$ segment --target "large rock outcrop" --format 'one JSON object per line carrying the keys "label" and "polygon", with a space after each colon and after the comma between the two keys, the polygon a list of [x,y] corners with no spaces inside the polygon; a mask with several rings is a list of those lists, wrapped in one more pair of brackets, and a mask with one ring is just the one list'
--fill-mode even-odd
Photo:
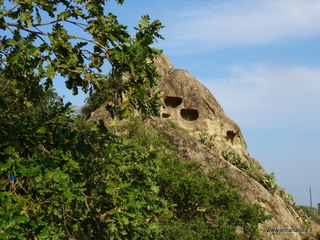
{"label": "large rock outcrop", "polygon": [[181,127],[187,130],[193,138],[199,138],[200,135],[205,133],[208,139],[213,141],[217,150],[231,148],[246,157],[249,161],[253,161],[256,165],[260,164],[247,155],[247,146],[240,130],[239,126],[225,115],[220,105],[216,100],[208,89],[194,78],[188,71],[174,68],[167,56],[161,55],[156,61],[161,78],[158,88],[161,90],[161,94],[165,107],[161,111],[161,117],[164,119],[170,120],[176,123]]}
{"label": "large rock outcrop", "polygon": [[[279,192],[268,189],[259,182],[259,178],[255,178],[249,175],[226,160],[223,154],[225,150],[236,152],[240,156],[243,161],[247,161],[256,167],[263,176],[264,171],[259,162],[252,158],[247,151],[247,146],[240,129],[238,125],[225,115],[220,105],[213,96],[208,89],[195,79],[188,71],[180,69],[175,69],[166,55],[162,55],[157,58],[156,62],[161,78],[158,86],[161,91],[161,96],[165,106],[161,110],[161,119],[154,119],[149,122],[157,129],[176,147],[177,154],[183,159],[192,159],[202,164],[205,169],[215,168],[224,169],[227,178],[236,182],[239,186],[243,197],[250,203],[258,203],[265,207],[270,214],[274,214],[273,219],[265,223],[261,230],[265,231],[261,238],[265,239],[301,239],[300,235],[294,232],[288,233],[267,233],[267,229],[301,229],[303,222],[296,210]],[[164,122],[170,120],[182,128],[188,131],[189,135],[180,132],[173,128],[168,128],[168,124]],[[206,137],[214,146],[210,148],[199,142],[202,133],[206,133]]]}
{"label": "large rock outcrop", "polygon": [[[266,173],[257,160],[251,158],[247,150],[247,146],[240,129],[238,125],[225,115],[220,105],[213,96],[208,89],[199,82],[185,70],[174,68],[165,54],[157,57],[155,62],[158,68],[161,78],[158,82],[158,87],[161,91],[161,98],[165,106],[161,110],[161,117],[147,120],[146,124],[152,125],[156,129],[175,147],[175,152],[181,159],[198,161],[207,170],[214,168],[224,169],[227,178],[236,182],[243,197],[250,203],[258,203],[265,207],[267,212],[274,215],[273,219],[265,222],[261,229],[264,232],[260,239],[288,240],[297,239],[301,239],[301,235],[296,232],[268,233],[266,229],[302,229],[304,222],[301,217],[302,215],[294,204],[286,199],[286,194],[281,190],[268,188],[262,181]],[[256,172],[250,172],[230,162],[225,155],[227,151],[237,154],[246,165],[254,168]],[[95,120],[101,119],[106,120],[107,112],[103,106],[92,115]],[[208,144],[204,144],[206,140]]]}

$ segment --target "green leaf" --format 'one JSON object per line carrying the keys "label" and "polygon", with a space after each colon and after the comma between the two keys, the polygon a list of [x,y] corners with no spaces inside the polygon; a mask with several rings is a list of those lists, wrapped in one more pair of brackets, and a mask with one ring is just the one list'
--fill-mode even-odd
{"label": "green leaf", "polygon": [[37,237],[40,238],[48,238],[49,236],[49,234],[48,227],[46,227],[41,231],[42,232],[38,234]]}
{"label": "green leaf", "polygon": [[42,133],[42,134],[47,132],[47,130],[45,126],[41,126],[37,131],[38,133]]}
{"label": "green leaf", "polygon": [[13,39],[9,39],[7,43],[12,46],[17,45],[20,43],[18,42],[17,41]]}
{"label": "green leaf", "polygon": [[14,153],[15,149],[14,147],[7,147],[5,150],[5,154],[10,155]]}
{"label": "green leaf", "polygon": [[55,75],[55,71],[54,67],[50,66],[52,65],[47,65],[46,68],[46,72],[47,76],[49,79],[53,79]]}
{"label": "green leaf", "polygon": [[128,225],[129,224],[129,220],[126,216],[122,216],[121,219],[124,225]]}
{"label": "green leaf", "polygon": [[69,11],[64,11],[59,14],[58,15],[57,19],[60,20],[66,20],[69,16],[70,15]]}
{"label": "green leaf", "polygon": [[23,22],[27,20],[29,18],[27,17],[31,17],[30,16],[28,12],[22,12],[19,16],[19,20]]}
{"label": "green leaf", "polygon": [[14,218],[15,223],[19,224],[20,223],[25,223],[30,220],[28,216],[19,216]]}
{"label": "green leaf", "polygon": [[158,193],[160,189],[158,186],[153,185],[152,187],[151,185],[151,190],[156,193]]}
{"label": "green leaf", "polygon": [[0,169],[1,171],[5,171],[11,168],[12,167],[12,163],[10,162],[6,162],[8,163],[2,164],[0,165]]}

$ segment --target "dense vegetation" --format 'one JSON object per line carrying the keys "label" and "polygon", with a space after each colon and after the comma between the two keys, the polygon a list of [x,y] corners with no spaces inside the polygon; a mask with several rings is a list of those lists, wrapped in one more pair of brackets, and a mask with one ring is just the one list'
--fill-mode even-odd
{"label": "dense vegetation", "polygon": [[[149,47],[154,40],[161,37],[157,31],[162,27],[159,21],[150,22],[148,16],[143,17],[136,31],[135,37],[131,37],[113,14],[104,15],[103,7],[106,1],[99,0],[91,1],[58,1],[38,0],[34,1],[0,1],[0,28],[2,32],[0,42],[0,239],[240,239],[242,234],[257,239],[260,224],[269,218],[259,205],[249,205],[242,199],[233,183],[225,180],[221,172],[212,170],[208,177],[199,165],[191,161],[184,163],[170,152],[170,146],[159,134],[139,121],[131,120],[121,124],[114,122],[113,126],[87,121],[84,115],[73,115],[69,104],[65,104],[52,89],[52,81],[56,75],[65,78],[67,87],[76,93],[79,87],[86,91],[104,92],[96,89],[105,89],[112,93],[110,110],[121,117],[130,117],[131,109],[137,109],[144,115],[157,114],[159,104],[157,95],[149,94],[157,76],[152,60],[153,55],[159,52]],[[66,23],[80,28],[91,37],[72,36],[68,34]],[[107,75],[102,72],[105,58],[109,62],[113,70]],[[114,134],[125,128],[126,135],[118,136]],[[41,21],[46,14],[50,17],[47,22]],[[123,72],[131,73],[122,79]],[[50,29],[41,27],[52,25]]]}
{"label": "dense vegetation", "polygon": [[[147,14],[142,17],[137,27],[129,33],[127,27],[119,23],[117,17],[111,13],[107,13],[108,9],[107,0],[74,0],[70,1],[44,0],[22,0],[18,1],[6,0],[0,0],[0,61],[1,75],[4,79],[17,82],[16,87],[25,96],[25,102],[37,101],[40,82],[45,83],[46,88],[51,87],[54,79],[65,80],[66,87],[77,94],[79,88],[86,92],[100,89],[107,77],[113,90],[109,97],[114,103],[109,109],[124,115],[129,114],[131,109],[137,109],[144,114],[157,114],[159,96],[150,93],[151,88],[155,85],[158,75],[152,61],[154,56],[161,52],[149,46],[162,37],[158,31],[164,26],[157,20],[152,22]],[[116,0],[118,4],[123,4],[124,0]],[[128,93],[127,98],[123,99],[123,93]],[[127,73],[127,78],[123,77],[123,72]]]}
{"label": "dense vegetation", "polygon": [[[127,135],[120,138],[115,136],[101,123],[86,122],[82,116],[73,117],[70,113],[70,109],[66,106],[53,94],[37,108],[24,105],[1,112],[1,136],[8,136],[1,143],[1,175],[4,181],[12,173],[17,179],[13,182],[2,181],[0,220],[1,239],[31,239],[36,238],[67,239],[71,237],[77,239],[94,238],[105,239],[240,239],[236,231],[237,227],[243,229],[244,234],[257,237],[259,224],[268,218],[258,205],[248,205],[236,191],[233,184],[225,180],[221,173],[213,171],[208,179],[198,164],[191,162],[183,163],[176,157],[166,151],[171,148],[153,129],[144,127],[141,122],[132,121],[121,127],[127,130]],[[11,98],[2,94],[2,100],[7,101]],[[13,121],[20,124],[12,125]]]}

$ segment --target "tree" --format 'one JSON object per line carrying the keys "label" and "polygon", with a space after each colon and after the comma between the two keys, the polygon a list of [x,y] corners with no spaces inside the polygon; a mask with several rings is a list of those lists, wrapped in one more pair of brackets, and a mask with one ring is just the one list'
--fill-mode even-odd
{"label": "tree", "polygon": [[[2,80],[0,95],[0,163],[0,239],[126,239],[131,239],[135,235],[139,238],[148,234],[153,237],[156,232],[152,227],[157,225],[157,217],[146,226],[145,219],[155,217],[155,210],[159,213],[165,210],[159,203],[160,199],[153,191],[154,183],[149,179],[154,170],[147,166],[156,160],[154,154],[145,152],[141,154],[130,145],[117,143],[115,138],[102,123],[97,125],[93,124],[79,129],[79,125],[74,122],[68,105],[64,105],[61,99],[48,89],[43,95],[42,102],[37,105],[33,104],[22,104],[14,86]],[[134,221],[128,222],[129,215],[136,216]],[[145,197],[156,203],[146,204]],[[16,178],[8,180],[8,176]],[[115,211],[122,208],[121,212]],[[124,207],[123,202],[128,203]]]}
{"label": "tree", "polygon": [[[174,239],[181,233],[188,239],[240,239],[236,231],[240,227],[245,234],[253,238],[257,235],[259,224],[268,218],[259,206],[248,206],[234,188],[217,175],[212,182],[194,162],[185,164],[168,152],[169,146],[157,133],[138,124],[124,125],[130,135],[125,137],[116,137],[102,122],[95,124],[73,116],[69,104],[65,104],[52,89],[52,81],[58,74],[66,79],[66,86],[76,94],[79,87],[86,91],[109,88],[116,111],[123,115],[126,110],[137,109],[144,114],[156,114],[158,110],[157,95],[149,94],[156,81],[157,75],[153,60],[154,55],[160,52],[149,46],[160,36],[158,32],[162,26],[159,21],[150,22],[148,15],[142,18],[134,36],[130,36],[125,27],[119,23],[113,14],[104,15],[103,6],[108,1],[96,0],[80,1],[35,0],[7,1],[0,0],[0,154],[0,239]],[[71,25],[80,29],[89,36],[71,36],[67,30]],[[103,70],[107,59],[112,69],[108,76]],[[124,1],[118,0],[119,5]]]}
{"label": "tree", "polygon": [[[111,99],[115,102],[114,106],[120,113],[125,110],[137,109],[145,114],[156,114],[158,110],[158,96],[149,94],[158,77],[153,61],[154,55],[161,52],[149,46],[158,38],[162,38],[158,32],[162,26],[159,21],[151,22],[149,16],[143,16],[133,37],[129,34],[125,26],[121,25],[114,14],[104,15],[104,7],[107,1],[96,0],[90,1],[50,1],[44,0],[6,1],[0,0],[0,163],[0,239],[34,239],[45,238],[58,239],[79,238],[104,239],[110,237],[111,230],[106,227],[100,216],[102,198],[108,198],[102,169],[106,169],[112,159],[119,161],[115,140],[102,123],[85,129],[78,129],[74,123],[69,105],[64,105],[62,101],[51,89],[53,80],[58,75],[66,80],[66,86],[76,94],[79,87],[85,92],[100,88],[101,82],[107,77],[113,90]],[[69,27],[81,29],[78,36],[71,35],[68,31]],[[110,74],[105,71],[106,60],[111,68]],[[98,180],[102,188],[98,190],[94,187]],[[121,105],[124,93],[127,102]],[[122,0],[116,2],[122,4]]]}
{"label": "tree", "polygon": [[[17,88],[25,95],[25,101],[38,101],[40,83],[44,82],[47,89],[51,87],[53,79],[59,75],[66,80],[66,86],[76,94],[79,87],[85,92],[100,88],[101,83],[107,73],[105,69],[108,63],[112,70],[109,76],[110,85],[114,90],[111,98],[114,103],[114,108],[120,111],[136,109],[145,114],[157,114],[159,104],[157,95],[151,95],[150,90],[155,84],[158,76],[152,60],[160,51],[150,47],[158,38],[162,38],[158,31],[163,27],[158,20],[151,22],[148,15],[143,16],[135,30],[135,34],[131,37],[126,26],[120,24],[114,14],[110,13],[105,15],[106,0],[75,0],[71,1],[43,0],[33,0],[11,1],[0,0],[0,71],[3,79],[15,81]],[[77,28],[80,35],[72,35],[68,32]],[[117,0],[117,4],[123,4],[124,0]],[[124,101],[122,94],[126,95],[125,103],[119,104]]]}

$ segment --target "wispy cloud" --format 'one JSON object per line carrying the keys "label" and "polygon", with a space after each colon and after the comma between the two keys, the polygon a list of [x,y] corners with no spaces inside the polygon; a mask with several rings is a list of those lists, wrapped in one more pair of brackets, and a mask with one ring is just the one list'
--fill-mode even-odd
{"label": "wispy cloud", "polygon": [[320,28],[319,24],[320,20],[320,0],[238,0],[236,1],[212,1],[212,3],[202,5],[195,1],[193,6],[189,6],[172,11],[170,17],[165,20],[167,41],[164,44],[170,48],[174,48],[180,51],[185,50],[197,52],[217,48],[250,44],[265,44],[281,38],[290,37],[300,37],[314,35],[320,33]]}
{"label": "wispy cloud", "polygon": [[220,79],[202,80],[214,94],[225,110],[227,114],[243,127],[252,128],[292,128],[297,127],[301,129],[315,129],[320,130],[319,122],[320,120],[320,67],[294,67],[263,65],[248,67],[236,67],[232,68],[229,78]]}

